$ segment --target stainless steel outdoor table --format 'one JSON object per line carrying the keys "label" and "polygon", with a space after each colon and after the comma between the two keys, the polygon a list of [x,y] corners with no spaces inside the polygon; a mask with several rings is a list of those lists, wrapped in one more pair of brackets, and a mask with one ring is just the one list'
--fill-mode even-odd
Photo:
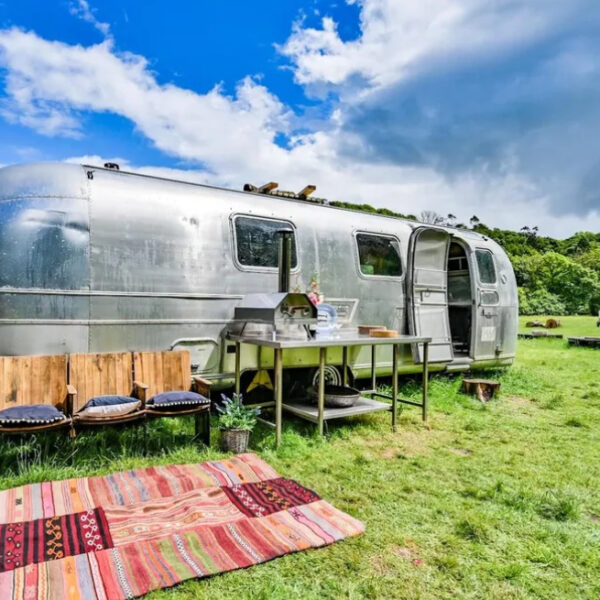
{"label": "stainless steel outdoor table", "polygon": [[[274,379],[273,386],[274,398],[273,402],[261,403],[262,407],[275,407],[275,419],[276,445],[279,446],[281,439],[282,412],[284,408],[288,411],[318,424],[319,434],[324,435],[324,420],[383,410],[392,410],[392,430],[396,430],[397,402],[421,407],[423,420],[427,421],[428,385],[428,348],[431,338],[426,337],[402,335],[391,338],[378,338],[356,333],[340,333],[325,337],[321,336],[305,340],[282,339],[261,337],[228,335],[226,339],[235,342],[235,392],[240,394],[241,364],[241,345],[246,344],[261,347],[272,348],[274,352]],[[342,347],[342,360],[343,382],[347,386],[347,370],[348,348],[353,346],[371,346],[371,389],[361,392],[361,398],[355,407],[347,408],[325,409],[325,372],[327,347]],[[282,400],[282,389],[283,351],[303,348],[319,348],[319,368],[318,403],[316,409],[300,404],[284,404]],[[400,345],[422,344],[422,403],[398,398],[398,350]],[[376,347],[390,344],[393,350],[392,367],[392,396],[376,392]],[[379,397],[391,400],[391,406],[362,396]]]}

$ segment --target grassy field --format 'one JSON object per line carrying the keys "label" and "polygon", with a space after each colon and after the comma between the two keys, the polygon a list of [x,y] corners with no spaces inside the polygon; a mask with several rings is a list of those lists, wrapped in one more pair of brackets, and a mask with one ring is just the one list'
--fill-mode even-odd
{"label": "grassy field", "polygon": [[[518,361],[512,369],[489,374],[502,381],[502,397],[485,405],[458,393],[460,378],[434,377],[431,386],[431,419],[426,427],[419,419],[417,409],[406,408],[400,417],[398,434],[390,433],[389,416],[380,414],[332,427],[327,442],[314,437],[312,426],[298,422],[286,423],[282,450],[272,451],[272,432],[262,428],[254,435],[253,448],[285,476],[295,478],[367,524],[366,534],[327,548],[284,557],[266,564],[151,594],[152,600],[195,598],[220,599],[254,599],[468,598],[479,599],[548,598],[600,598],[600,350],[567,347],[566,340],[519,340]],[[3,447],[1,488],[29,482],[108,472],[147,465],[199,461],[224,456],[216,450],[201,451],[189,445],[184,434],[191,426],[172,421],[152,426],[151,456],[143,458],[131,430],[78,437],[74,446],[77,453],[74,466],[69,466],[70,445],[50,437],[42,458],[34,444]],[[592,317],[562,318],[564,335],[600,335]],[[405,395],[418,395],[417,385],[407,380],[402,388]]]}

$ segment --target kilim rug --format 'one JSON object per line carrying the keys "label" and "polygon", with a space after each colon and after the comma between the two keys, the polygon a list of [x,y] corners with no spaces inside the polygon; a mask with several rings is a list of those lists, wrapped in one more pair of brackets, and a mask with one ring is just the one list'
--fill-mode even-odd
{"label": "kilim rug", "polygon": [[363,524],[324,501],[314,492],[291,480],[280,477],[269,465],[253,454],[242,454],[226,460],[189,465],[173,465],[128,471],[105,476],[31,484],[0,492],[0,599],[47,600],[53,599],[112,600],[138,597],[155,589],[169,587],[191,578],[199,578],[264,562],[289,553],[324,546],[364,531]]}

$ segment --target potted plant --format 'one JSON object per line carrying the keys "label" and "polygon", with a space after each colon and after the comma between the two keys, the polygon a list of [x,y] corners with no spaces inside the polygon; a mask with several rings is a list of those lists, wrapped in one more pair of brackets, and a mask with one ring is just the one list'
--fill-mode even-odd
{"label": "potted plant", "polygon": [[250,408],[243,405],[242,394],[233,394],[232,399],[222,394],[223,405],[215,407],[220,414],[218,423],[221,434],[222,443],[225,449],[237,453],[241,453],[246,451],[248,444],[250,433],[256,424],[258,415],[260,414],[260,408]]}

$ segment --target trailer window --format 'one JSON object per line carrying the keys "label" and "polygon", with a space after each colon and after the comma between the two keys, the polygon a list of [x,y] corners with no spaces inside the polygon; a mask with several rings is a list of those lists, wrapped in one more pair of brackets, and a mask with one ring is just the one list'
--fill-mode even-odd
{"label": "trailer window", "polygon": [[495,284],[497,280],[493,256],[491,252],[487,250],[476,250],[476,255],[480,281],[484,284]]}
{"label": "trailer window", "polygon": [[[279,239],[276,231],[282,229],[292,229],[289,222],[251,217],[239,216],[234,220],[237,258],[240,265],[249,267],[278,268]],[[294,235],[292,241],[292,269],[296,268],[297,262],[296,240]]]}
{"label": "trailer window", "polygon": [[360,270],[364,275],[385,276],[389,276],[398,277],[402,276],[402,266],[400,252],[399,242],[395,237],[372,234],[360,233],[356,235],[359,258]]}

